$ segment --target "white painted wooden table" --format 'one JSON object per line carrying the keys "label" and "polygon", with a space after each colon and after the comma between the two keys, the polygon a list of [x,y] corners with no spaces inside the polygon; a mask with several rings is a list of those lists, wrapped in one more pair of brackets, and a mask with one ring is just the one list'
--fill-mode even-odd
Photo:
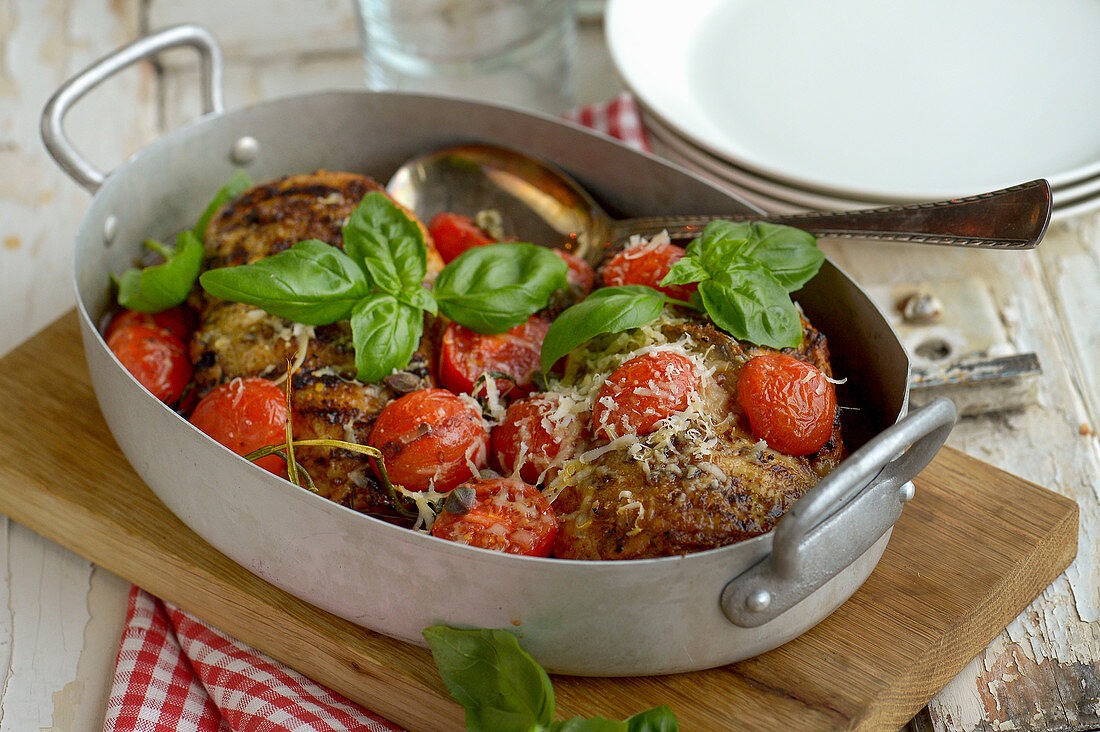
{"label": "white painted wooden table", "polygon": [[[1020,408],[963,419],[949,443],[982,459],[1076,499],[1081,507],[1080,549],[1076,562],[913,721],[915,730],[964,730],[1097,729],[1100,725],[1100,454],[1095,433],[1100,417],[1100,214],[1056,224],[1039,250],[1025,255],[848,243],[824,243],[831,256],[885,302],[920,285],[978,287],[988,299],[1001,347],[1039,354],[1043,372],[1034,395]],[[362,74],[350,0],[58,0],[6,0],[0,7],[0,274],[0,353],[5,353],[71,307],[70,248],[78,221],[90,199],[47,158],[38,137],[38,116],[47,97],[65,78],[97,57],[152,29],[183,21],[200,22],[214,31],[227,55],[226,99],[231,108],[256,100],[323,88],[360,86]],[[0,590],[0,731],[100,729],[129,584],[0,516],[0,551],[5,569]],[[75,142],[105,169],[197,112],[196,76],[187,54],[167,54],[158,66],[129,70],[76,107],[68,127]],[[622,89],[605,52],[598,24],[582,27],[577,102],[601,101]]]}

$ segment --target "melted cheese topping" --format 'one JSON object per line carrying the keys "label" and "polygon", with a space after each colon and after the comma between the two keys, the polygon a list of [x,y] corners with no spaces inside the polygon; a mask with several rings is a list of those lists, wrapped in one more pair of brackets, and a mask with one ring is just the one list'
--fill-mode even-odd
{"label": "melted cheese topping", "polygon": [[[679,354],[690,361],[699,380],[686,408],[658,421],[653,432],[643,435],[625,434],[607,442],[601,442],[578,454],[569,455],[561,463],[561,468],[544,492],[552,502],[568,487],[580,485],[591,478],[597,469],[594,463],[608,453],[617,452],[624,458],[638,464],[647,480],[654,484],[663,479],[677,479],[702,472],[711,476],[713,480],[725,482],[727,477],[722,469],[710,460],[722,437],[732,426],[733,415],[722,409],[708,408],[707,394],[723,388],[716,383],[716,366],[707,364],[709,345],[698,343],[687,331],[673,340],[667,335],[667,326],[690,323],[667,307],[659,320],[646,326],[621,333],[597,337],[575,351],[569,358],[563,378],[550,384],[550,396],[559,400],[559,412],[577,418],[591,413],[610,374],[624,362],[649,353],[668,352]],[[633,534],[641,530],[637,523],[646,517],[645,506],[626,491],[622,491],[615,512],[634,518]],[[634,392],[659,397],[666,393],[667,385],[654,381]],[[547,430],[564,437],[560,424],[548,419]]]}

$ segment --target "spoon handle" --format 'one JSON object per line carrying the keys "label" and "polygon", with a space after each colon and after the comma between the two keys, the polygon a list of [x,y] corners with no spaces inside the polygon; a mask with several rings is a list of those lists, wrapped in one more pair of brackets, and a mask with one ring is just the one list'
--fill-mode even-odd
{"label": "spoon handle", "polygon": [[813,212],[785,215],[750,214],[635,218],[615,222],[611,238],[613,242],[623,241],[633,234],[653,234],[667,229],[672,239],[695,238],[708,222],[715,220],[760,221],[793,226],[823,237],[893,241],[1007,250],[1033,249],[1043,237],[1051,216],[1051,190],[1046,180],[1040,179],[1001,190],[945,201],[840,212]]}

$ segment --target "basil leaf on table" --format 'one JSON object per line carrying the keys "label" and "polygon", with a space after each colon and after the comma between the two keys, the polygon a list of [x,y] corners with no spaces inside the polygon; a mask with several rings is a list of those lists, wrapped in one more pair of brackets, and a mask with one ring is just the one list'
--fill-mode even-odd
{"label": "basil leaf on table", "polygon": [[576,717],[560,722],[553,723],[550,727],[551,732],[678,732],[678,721],[668,706],[662,705],[634,715],[622,722],[598,718],[587,719]]}
{"label": "basil leaf on table", "polygon": [[782,284],[762,265],[753,261],[742,261],[732,265],[727,271],[700,283],[698,293],[706,311],[716,325],[740,340],[775,348],[798,347],[803,335],[799,313]]}
{"label": "basil leaf on table", "polygon": [[216,194],[204,210],[192,231],[200,242],[205,242],[205,231],[210,220],[213,216],[224,204],[252,186],[253,182],[249,175],[242,170],[238,169],[233,174],[228,181]]}
{"label": "basil leaf on table", "polygon": [[354,307],[350,320],[359,380],[370,383],[378,381],[395,370],[403,368],[408,364],[421,339],[424,324],[423,311],[400,301],[389,293],[371,293],[360,300]]}
{"label": "basil leaf on table", "polygon": [[362,266],[367,275],[377,288],[394,295],[420,287],[426,275],[426,248],[420,226],[386,196],[378,191],[367,194],[353,212],[343,230],[344,251]]}
{"label": "basil leaf on table", "polygon": [[501,243],[476,247],[466,251],[445,267],[436,279],[433,292],[440,311],[448,318],[479,333],[486,334],[502,333],[526,321],[530,315],[545,307],[554,291],[567,288],[568,265],[550,249],[527,243]]}
{"label": "basil leaf on table", "polygon": [[635,715],[624,721],[614,721],[601,718],[585,719],[577,717],[554,723],[555,696],[549,677],[539,664],[520,647],[514,634],[500,630],[462,630],[441,626],[432,626],[423,631],[440,674],[449,692],[465,707],[467,730],[478,732],[678,732],[678,723],[668,706],[660,706]]}
{"label": "basil leaf on table", "polygon": [[544,728],[552,722],[555,704],[554,693],[548,675],[519,645],[514,635],[502,630],[460,630],[442,626],[432,626],[422,631],[448,691],[466,708],[466,722],[468,730],[523,731]]}
{"label": "basil leaf on table", "polygon": [[643,326],[657,319],[665,303],[673,301],[655,289],[640,285],[626,285],[602,288],[595,291],[584,300],[561,313],[552,323],[543,342],[540,359],[541,370],[545,375],[560,358],[566,355],[578,346],[596,336],[607,333],[616,333]]}
{"label": "basil leaf on table", "polygon": [[325,325],[348,317],[354,306],[370,292],[369,283],[361,268],[348,256],[336,248],[317,240],[309,240],[295,244],[289,249],[251,264],[210,270],[201,275],[200,283],[207,292],[217,298],[256,305],[274,315],[310,325]]}
{"label": "basil leaf on table", "polygon": [[122,307],[140,312],[157,313],[180,304],[186,300],[200,271],[204,252],[202,242],[190,231],[184,231],[177,236],[176,247],[172,248],[153,240],[145,240],[144,245],[161,253],[165,259],[164,263],[139,269],[133,268],[125,271],[118,281],[118,302]]}

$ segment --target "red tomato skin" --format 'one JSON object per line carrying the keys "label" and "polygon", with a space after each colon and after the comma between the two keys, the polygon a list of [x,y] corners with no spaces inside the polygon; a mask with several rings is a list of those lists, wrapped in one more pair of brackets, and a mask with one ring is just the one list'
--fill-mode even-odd
{"label": "red tomato skin", "polygon": [[782,453],[794,456],[808,455],[818,451],[827,443],[832,433],[837,407],[835,389],[824,373],[813,366],[785,354],[776,353],[755,356],[746,363],[739,376],[737,386],[737,400],[748,418],[753,435],[766,441],[769,446]]}
{"label": "red tomato skin", "polygon": [[[224,446],[241,456],[268,445],[285,443],[287,414],[285,393],[279,386],[268,380],[256,377],[231,380],[215,388],[199,401],[190,417],[191,423]],[[283,477],[287,475],[285,462],[279,456],[271,455],[256,461],[257,465]]]}
{"label": "red tomato skin", "polygon": [[[550,325],[547,320],[536,315],[505,333],[493,335],[480,334],[456,323],[448,324],[441,341],[439,367],[440,383],[454,393],[472,394],[477,381],[482,374],[492,371],[509,374],[516,382],[500,378],[496,380],[499,394],[512,396],[528,392],[535,374],[539,370],[541,346]],[[484,387],[478,387],[479,394]]]}
{"label": "red tomato skin", "polygon": [[479,470],[487,465],[489,430],[478,408],[445,389],[427,389],[410,393],[392,402],[380,413],[373,426],[367,442],[381,451],[387,473],[391,481],[411,491],[425,491],[434,485],[435,491],[446,492],[472,476],[471,463]]}
{"label": "red tomato skin", "polygon": [[[601,389],[592,413],[592,423],[596,435],[611,440],[628,433],[647,434],[655,430],[658,421],[686,409],[698,387],[698,376],[691,360],[680,354],[667,351],[655,351],[632,359],[619,366],[608,378]],[[639,389],[659,390],[659,394],[639,393]]]}
{"label": "red tomato skin", "polygon": [[166,329],[135,322],[115,329],[107,340],[108,346],[122,364],[146,389],[164,403],[173,404],[179,401],[192,377],[192,369],[187,350],[182,341]]}
{"label": "red tomato skin", "polygon": [[697,291],[697,284],[662,286],[658,284],[668,273],[674,263],[685,255],[684,249],[670,243],[660,244],[641,244],[622,250],[605,265],[602,272],[603,281],[606,286],[633,285],[643,285],[652,287],[674,299],[689,301],[693,292]]}
{"label": "red tomato skin", "polygon": [[469,249],[493,243],[497,241],[483,230],[469,217],[454,213],[445,212],[436,215],[429,224],[428,230],[444,262],[448,263]]}
{"label": "red tomato skin", "polygon": [[541,557],[548,557],[558,530],[558,522],[555,512],[545,497],[538,489],[515,478],[477,479],[464,484],[475,489],[475,504],[468,513],[457,515],[444,511],[438,516],[431,530],[433,536],[477,547],[514,554]]}
{"label": "red tomato skin", "polygon": [[595,272],[591,265],[586,261],[568,251],[558,248],[551,250],[565,262],[569,268],[567,275],[568,284],[577,290],[580,296],[587,296],[593,288],[595,281]]}
{"label": "red tomato skin", "polygon": [[516,474],[517,463],[522,453],[523,459],[517,474],[525,482],[533,485],[538,483],[541,476],[547,483],[556,475],[557,469],[551,466],[561,453],[562,448],[570,449],[580,438],[580,424],[576,419],[563,423],[558,429],[548,430],[545,423],[558,407],[557,402],[547,397],[534,396],[511,403],[501,423],[491,430],[490,452],[498,468],[506,475]]}
{"label": "red tomato skin", "polygon": [[130,310],[122,310],[113,317],[105,332],[105,339],[109,339],[119,328],[136,323],[163,328],[169,330],[185,344],[188,344],[196,324],[196,314],[189,308],[182,305],[157,313],[146,313]]}

